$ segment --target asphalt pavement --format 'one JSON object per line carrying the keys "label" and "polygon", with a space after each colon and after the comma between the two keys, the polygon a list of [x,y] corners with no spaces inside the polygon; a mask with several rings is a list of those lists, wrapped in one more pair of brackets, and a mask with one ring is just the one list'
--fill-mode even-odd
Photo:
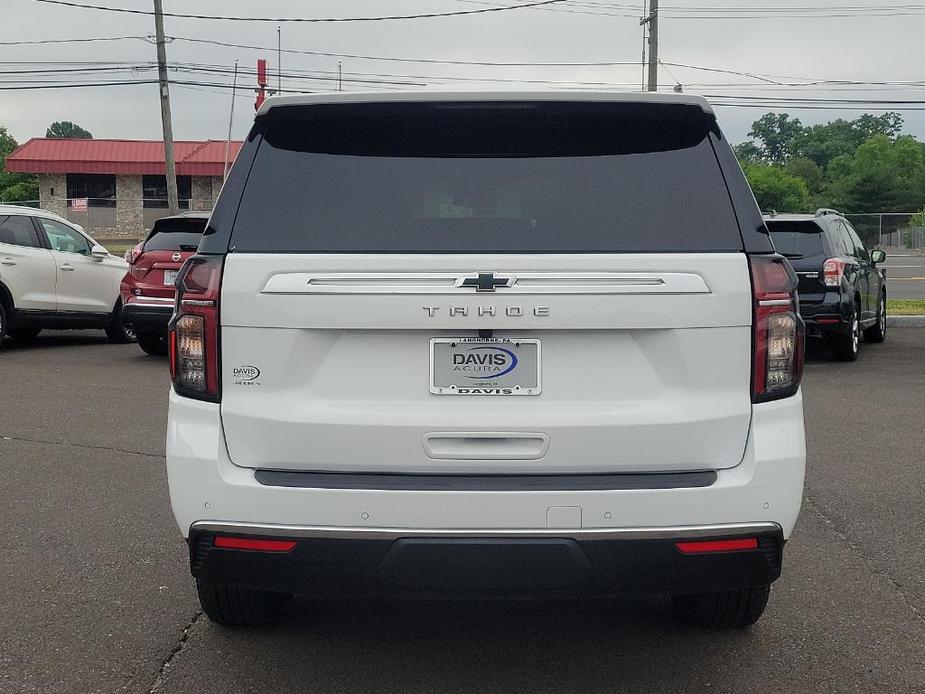
{"label": "asphalt pavement", "polygon": [[898,299],[925,299],[925,255],[918,251],[897,249],[896,251],[888,252],[887,260],[880,267],[887,271],[887,277],[888,297]]}
{"label": "asphalt pavement", "polygon": [[809,456],[805,503],[795,534],[785,551],[784,576],[774,585],[766,617],[749,630],[716,634],[679,626],[670,619],[667,599],[634,597],[606,602],[499,603],[298,602],[292,616],[275,625],[248,631],[230,631],[214,626],[200,613],[187,563],[187,553],[169,509],[163,460],[167,380],[165,361],[144,356],[136,346],[111,346],[97,333],[46,333],[30,344],[8,343],[0,353],[0,522],[4,538],[0,575],[0,692],[402,692],[911,692],[925,692],[925,514],[921,513],[925,470],[925,329],[892,329],[884,345],[866,345],[855,364],[833,363],[822,347],[812,345],[804,383]]}

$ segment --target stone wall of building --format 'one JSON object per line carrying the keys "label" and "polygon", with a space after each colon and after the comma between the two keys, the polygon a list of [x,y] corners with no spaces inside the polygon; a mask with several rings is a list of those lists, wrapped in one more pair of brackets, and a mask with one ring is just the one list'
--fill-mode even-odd
{"label": "stone wall of building", "polygon": [[41,174],[38,176],[39,182],[39,191],[40,207],[63,217],[67,214],[67,183],[65,174]]}
{"label": "stone wall of building", "polygon": [[191,177],[191,191],[190,210],[211,210],[213,201],[211,180],[210,177],[198,176]]}
{"label": "stone wall of building", "polygon": [[116,200],[115,231],[121,234],[134,235],[141,235],[145,230],[143,211],[143,192],[142,175],[116,175]]}

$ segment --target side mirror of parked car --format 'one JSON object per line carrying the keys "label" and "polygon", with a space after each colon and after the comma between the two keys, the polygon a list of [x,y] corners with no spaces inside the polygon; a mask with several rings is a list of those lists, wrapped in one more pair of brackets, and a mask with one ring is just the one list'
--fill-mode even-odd
{"label": "side mirror of parked car", "polygon": [[876,249],[871,252],[871,259],[874,264],[878,264],[884,262],[886,259],[886,252],[880,249]]}
{"label": "side mirror of parked car", "polygon": [[95,260],[100,262],[107,258],[109,254],[108,250],[103,246],[97,244],[92,247],[91,252],[91,257]]}

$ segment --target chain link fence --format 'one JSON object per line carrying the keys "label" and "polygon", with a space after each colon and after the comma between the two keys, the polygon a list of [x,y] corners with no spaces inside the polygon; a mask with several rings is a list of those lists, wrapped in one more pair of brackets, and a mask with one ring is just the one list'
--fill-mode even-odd
{"label": "chain link fence", "polygon": [[845,214],[867,245],[876,245],[909,249],[925,249],[925,229],[921,213],[873,213],[869,214]]}

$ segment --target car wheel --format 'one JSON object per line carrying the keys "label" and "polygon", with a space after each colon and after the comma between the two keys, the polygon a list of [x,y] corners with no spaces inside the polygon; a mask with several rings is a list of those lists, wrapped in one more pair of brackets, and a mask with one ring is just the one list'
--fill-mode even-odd
{"label": "car wheel", "polygon": [[254,626],[268,622],[272,617],[281,615],[292,602],[292,595],[281,594],[244,588],[217,585],[197,580],[197,590],[202,610],[212,622],[228,628]]}
{"label": "car wheel", "polygon": [[718,629],[744,628],[757,622],[764,612],[769,597],[770,585],[721,592],[673,596],[672,601],[676,616],[684,623],[701,628]]}
{"label": "car wheel", "polygon": [[831,345],[835,359],[839,361],[851,362],[855,361],[858,357],[861,333],[860,325],[859,312],[856,304],[852,311],[849,322],[849,329],[844,333],[833,336],[830,340]]}
{"label": "car wheel", "polygon": [[886,295],[882,293],[878,304],[877,321],[875,325],[869,328],[864,331],[864,338],[865,342],[877,343],[881,343],[885,340],[886,332]]}
{"label": "car wheel", "polygon": [[13,328],[8,331],[8,335],[13,338],[19,340],[30,340],[35,338],[41,333],[41,328]]}
{"label": "car wheel", "polygon": [[135,342],[137,338],[133,327],[123,321],[122,306],[121,301],[113,312],[110,324],[105,331],[110,341],[115,344],[123,344]]}
{"label": "car wheel", "polygon": [[142,350],[146,353],[153,356],[163,356],[167,354],[167,343],[164,334],[143,332],[137,334],[137,341]]}
{"label": "car wheel", "polygon": [[0,301],[0,347],[2,347],[6,334],[6,323],[7,319],[6,312],[4,305]]}

